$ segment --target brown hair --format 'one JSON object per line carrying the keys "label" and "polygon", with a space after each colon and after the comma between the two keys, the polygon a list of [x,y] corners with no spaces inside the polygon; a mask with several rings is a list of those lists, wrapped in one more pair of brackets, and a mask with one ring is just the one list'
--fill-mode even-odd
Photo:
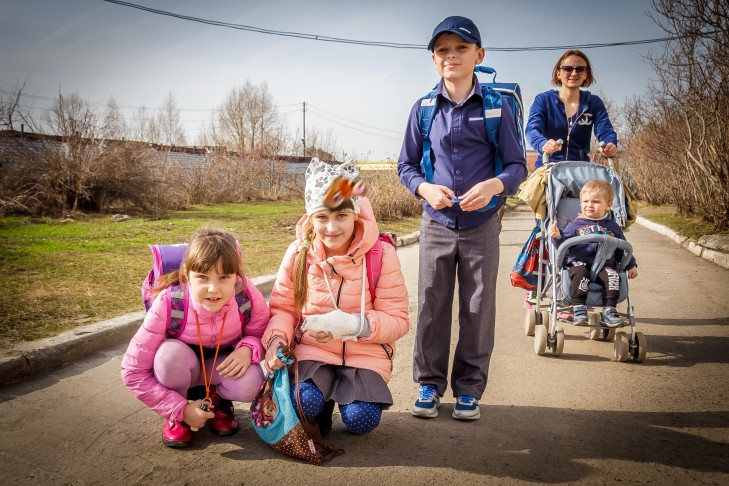
{"label": "brown hair", "polygon": [[178,271],[168,273],[161,277],[155,290],[155,295],[172,285],[187,282],[187,277],[190,271],[201,273],[205,273],[216,267],[220,263],[222,274],[237,274],[244,283],[246,279],[243,269],[242,260],[236,238],[230,233],[224,230],[210,228],[208,229],[201,229],[194,233],[191,239]]}
{"label": "brown hair", "polygon": [[572,49],[565,52],[558,60],[553,69],[551,84],[555,86],[562,86],[562,82],[559,78],[559,74],[562,63],[568,56],[579,56],[585,61],[587,68],[585,78],[580,87],[588,87],[596,82],[590,62],[587,56],[581,50]]}
{"label": "brown hair", "polygon": [[584,193],[597,192],[607,197],[607,201],[612,202],[615,196],[615,192],[611,184],[604,180],[590,180],[583,186],[580,192],[580,199]]}

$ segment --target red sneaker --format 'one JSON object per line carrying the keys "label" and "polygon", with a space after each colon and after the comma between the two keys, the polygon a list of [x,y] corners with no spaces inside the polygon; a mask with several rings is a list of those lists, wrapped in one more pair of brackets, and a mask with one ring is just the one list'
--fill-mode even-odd
{"label": "red sneaker", "polygon": [[179,422],[172,420],[165,420],[162,437],[163,442],[166,446],[174,448],[183,448],[189,446],[192,438],[192,434],[190,426],[184,422]]}
{"label": "red sneaker", "polygon": [[210,422],[211,431],[218,436],[227,436],[235,434],[239,430],[239,425],[234,413],[232,401],[223,398],[215,392],[211,398],[215,415]]}

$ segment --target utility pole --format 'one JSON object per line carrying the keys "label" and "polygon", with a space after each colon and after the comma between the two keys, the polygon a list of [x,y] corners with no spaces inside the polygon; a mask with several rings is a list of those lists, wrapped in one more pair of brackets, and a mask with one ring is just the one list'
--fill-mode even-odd
{"label": "utility pole", "polygon": [[305,126],[306,114],[306,102],[303,102],[303,136],[302,141],[303,149],[303,153],[302,155],[305,160],[306,154],[306,133],[305,129],[306,125]]}

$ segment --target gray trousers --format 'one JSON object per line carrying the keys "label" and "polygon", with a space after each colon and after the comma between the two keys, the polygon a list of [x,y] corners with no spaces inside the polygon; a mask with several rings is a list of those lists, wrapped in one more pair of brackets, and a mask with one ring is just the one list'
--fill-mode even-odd
{"label": "gray trousers", "polygon": [[499,261],[499,235],[501,228],[499,218],[495,216],[478,226],[462,230],[456,230],[445,227],[423,212],[420,228],[419,261],[418,305],[419,310],[415,342],[413,376],[416,383],[436,385],[438,395],[443,396],[448,386],[447,372],[449,363],[452,319],[452,310],[456,278],[459,290],[458,338],[451,375],[451,386],[454,396],[471,395],[480,400],[486,386],[490,359],[494,343],[495,313],[495,292]]}

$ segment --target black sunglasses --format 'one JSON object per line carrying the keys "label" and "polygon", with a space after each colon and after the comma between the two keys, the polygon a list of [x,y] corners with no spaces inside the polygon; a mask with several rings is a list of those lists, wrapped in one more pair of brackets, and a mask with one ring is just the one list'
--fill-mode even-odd
{"label": "black sunglasses", "polygon": [[567,65],[559,67],[564,73],[568,75],[572,74],[573,70],[577,72],[577,74],[581,75],[587,72],[588,69],[587,66],[579,66],[575,67]]}

